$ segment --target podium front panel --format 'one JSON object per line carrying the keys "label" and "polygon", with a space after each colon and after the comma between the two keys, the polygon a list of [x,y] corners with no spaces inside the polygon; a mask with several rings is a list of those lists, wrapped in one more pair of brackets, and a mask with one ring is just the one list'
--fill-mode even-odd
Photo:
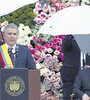
{"label": "podium front panel", "polygon": [[29,86],[28,84],[29,92],[29,100],[40,100],[40,71],[38,70],[29,70],[28,73],[28,82]]}
{"label": "podium front panel", "polygon": [[21,69],[17,68],[19,69],[1,69],[1,100],[28,100],[28,69]]}

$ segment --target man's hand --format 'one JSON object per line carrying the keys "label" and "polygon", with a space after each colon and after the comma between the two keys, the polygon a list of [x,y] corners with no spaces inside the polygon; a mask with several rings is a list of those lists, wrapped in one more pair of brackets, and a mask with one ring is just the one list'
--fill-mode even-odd
{"label": "man's hand", "polygon": [[90,100],[90,97],[86,94],[85,93],[82,97],[82,100]]}
{"label": "man's hand", "polygon": [[85,65],[84,67],[83,65],[83,69],[89,68],[90,66],[89,65]]}

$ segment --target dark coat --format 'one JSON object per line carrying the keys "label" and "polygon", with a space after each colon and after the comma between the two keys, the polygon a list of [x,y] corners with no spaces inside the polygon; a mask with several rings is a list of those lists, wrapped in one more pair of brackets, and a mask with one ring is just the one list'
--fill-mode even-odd
{"label": "dark coat", "polygon": [[[65,87],[72,86],[75,80],[75,78],[79,70],[80,62],[80,49],[77,44],[75,40],[72,35],[68,35],[63,41],[62,46],[62,51],[64,55],[63,66],[61,70],[61,74],[63,82],[65,83],[66,81],[66,84],[64,84]],[[72,83],[69,83],[70,82]]]}
{"label": "dark coat", "polygon": [[63,65],[65,66],[74,67],[75,65],[75,67],[79,65],[80,61],[80,49],[72,35],[68,35],[63,41],[62,46],[62,51],[64,54],[64,58]]}
{"label": "dark coat", "polygon": [[90,67],[90,55],[86,54],[86,65],[89,65]]}
{"label": "dark coat", "polygon": [[80,70],[76,78],[76,80],[74,84],[74,88],[73,91],[80,99],[81,100],[82,100],[82,96],[83,96],[85,92],[90,98],[90,68],[86,68],[88,69]]}

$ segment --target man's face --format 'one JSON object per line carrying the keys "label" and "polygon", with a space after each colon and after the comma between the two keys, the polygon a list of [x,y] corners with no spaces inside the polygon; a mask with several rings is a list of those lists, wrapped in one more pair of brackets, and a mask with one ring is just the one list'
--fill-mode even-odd
{"label": "man's face", "polygon": [[7,44],[12,47],[13,46],[15,45],[17,40],[18,36],[17,30],[13,28],[7,28],[7,32],[8,33],[4,34],[4,39]]}

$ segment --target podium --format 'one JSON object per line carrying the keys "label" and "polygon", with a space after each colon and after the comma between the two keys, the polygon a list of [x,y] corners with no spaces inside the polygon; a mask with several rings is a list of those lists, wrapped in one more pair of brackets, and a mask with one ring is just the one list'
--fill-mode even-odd
{"label": "podium", "polygon": [[0,100],[40,100],[40,71],[38,70],[29,70],[26,68],[24,69],[20,68],[16,68],[18,69],[1,69],[0,72]]}

